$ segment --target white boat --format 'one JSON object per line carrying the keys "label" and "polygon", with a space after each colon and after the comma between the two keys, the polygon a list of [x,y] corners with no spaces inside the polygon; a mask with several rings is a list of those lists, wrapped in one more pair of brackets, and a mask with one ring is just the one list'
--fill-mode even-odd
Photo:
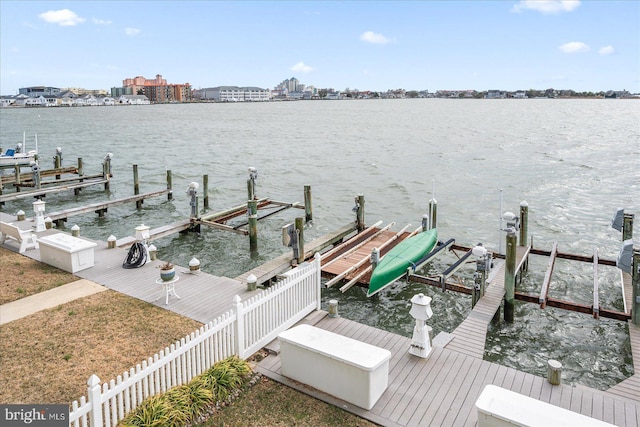
{"label": "white boat", "polygon": [[25,135],[23,135],[23,143],[18,144],[15,149],[7,149],[4,153],[0,153],[0,167],[10,167],[18,165],[30,165],[31,163],[36,161],[37,151],[37,133],[35,139],[36,149],[27,151],[26,152]]}

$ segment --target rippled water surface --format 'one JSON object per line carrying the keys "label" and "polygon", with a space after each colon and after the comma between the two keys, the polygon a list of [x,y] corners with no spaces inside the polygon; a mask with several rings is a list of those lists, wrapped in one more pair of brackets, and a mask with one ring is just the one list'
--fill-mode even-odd
{"label": "rippled water surface", "polygon": [[[620,246],[621,234],[610,227],[610,219],[618,206],[639,215],[640,200],[640,102],[629,100],[404,100],[208,104],[32,109],[0,109],[0,147],[12,147],[27,132],[27,146],[33,146],[33,135],[37,133],[42,165],[48,167],[57,146],[63,149],[64,165],[72,165],[81,156],[86,173],[99,173],[106,152],[114,153],[112,190],[106,194],[98,187],[85,189],[80,196],[67,193],[46,196],[47,212],[133,194],[132,165],[138,164],[142,192],[164,189],[166,169],[173,172],[174,200],[149,199],[138,212],[133,205],[111,208],[103,220],[91,214],[71,218],[67,226],[80,225],[83,235],[104,240],[110,235],[129,236],[140,223],[155,227],[190,216],[190,204],[184,191],[190,181],[202,182],[202,175],[209,175],[210,211],[218,211],[246,203],[247,166],[258,168],[257,195],[287,202],[303,201],[303,185],[312,186],[314,222],[304,230],[307,242],[354,220],[354,196],[364,193],[367,224],[396,222],[395,231],[410,223],[417,228],[435,186],[439,235],[467,246],[480,242],[494,251],[504,246],[504,235],[499,231],[500,189],[503,193],[503,209],[517,212],[520,201],[526,200],[530,207],[529,231],[536,247],[549,249],[556,240],[561,251],[591,256],[596,246],[602,258],[615,258]],[[566,381],[604,389],[633,373],[627,327],[625,323],[517,302],[515,323],[491,325],[485,358],[543,376],[548,358],[563,362]],[[413,322],[409,314],[410,298],[420,291],[431,296],[434,315],[429,321],[435,332],[453,330],[470,310],[471,298],[414,283],[398,282],[375,298],[367,299],[361,289],[353,288],[344,294],[334,288],[325,290],[324,299],[338,298],[342,316],[407,336],[412,334]],[[195,255],[208,273],[233,277],[287,250],[281,246],[280,228],[301,213],[289,210],[259,222],[259,256],[249,256],[247,237],[205,228],[201,235],[170,236],[155,242],[161,257],[185,265]],[[558,260],[549,292],[555,297],[590,305],[593,282],[591,265]],[[601,306],[622,311],[618,269],[600,267]],[[523,292],[538,294],[548,259],[534,256],[522,286]],[[441,271],[455,259],[450,253],[430,264],[424,274]],[[1,210],[12,213],[20,209],[31,212],[30,201],[7,203]],[[474,268],[470,265],[459,272],[457,279],[468,284]]]}

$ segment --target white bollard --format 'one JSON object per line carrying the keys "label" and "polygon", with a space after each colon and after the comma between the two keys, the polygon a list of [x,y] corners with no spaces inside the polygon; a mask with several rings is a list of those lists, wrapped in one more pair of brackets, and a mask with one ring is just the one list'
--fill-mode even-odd
{"label": "white bollard", "polygon": [[117,240],[115,236],[114,235],[110,235],[107,240],[107,245],[108,249],[112,249],[116,247],[116,242]]}
{"label": "white bollard", "polygon": [[80,235],[80,228],[78,225],[74,225],[71,229],[71,232],[72,236],[77,237],[81,236]]}
{"label": "white bollard", "polygon": [[548,360],[547,369],[547,376],[548,382],[554,385],[560,385],[561,383],[562,369],[562,365],[559,361],[551,359],[552,360]]}
{"label": "white bollard", "polygon": [[147,248],[150,259],[152,261],[157,259],[157,248],[152,244]]}
{"label": "white bollard", "polygon": [[339,317],[338,312],[338,301],[334,299],[330,300],[329,299],[328,308],[328,316],[332,318],[336,318]]}

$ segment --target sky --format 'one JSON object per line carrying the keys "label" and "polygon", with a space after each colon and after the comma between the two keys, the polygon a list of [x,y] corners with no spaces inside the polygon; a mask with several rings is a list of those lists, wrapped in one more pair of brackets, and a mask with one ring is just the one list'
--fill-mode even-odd
{"label": "sky", "polygon": [[224,1],[30,1],[0,0],[0,95],[16,95],[19,88],[32,86],[75,87],[106,90],[121,86],[124,79],[142,76],[151,79],[160,74],[171,84],[189,83],[194,89],[227,85],[273,88],[286,79],[296,77],[301,83],[321,88],[381,91],[392,89],[419,90],[484,90],[572,89],[578,91],[624,90],[640,94],[640,1],[519,0],[473,1]]}

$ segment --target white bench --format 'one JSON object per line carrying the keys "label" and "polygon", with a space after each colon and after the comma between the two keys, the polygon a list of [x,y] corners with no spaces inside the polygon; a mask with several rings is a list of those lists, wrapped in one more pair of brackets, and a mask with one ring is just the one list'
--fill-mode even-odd
{"label": "white bench", "polygon": [[280,346],[281,368],[282,375],[303,383],[367,410],[371,409],[387,388],[388,380],[389,361],[391,354],[388,350],[378,347],[308,325],[302,324],[279,334]]}
{"label": "white bench", "polygon": [[493,385],[487,385],[475,403],[478,413],[478,427],[527,426],[575,426],[586,427],[591,426],[596,427],[613,426],[610,424],[551,404]]}
{"label": "white bench", "polygon": [[0,222],[0,244],[4,244],[7,239],[16,240],[20,244],[19,253],[24,253],[28,249],[33,248],[38,249],[38,243],[35,234],[30,230],[22,230],[11,223]]}

